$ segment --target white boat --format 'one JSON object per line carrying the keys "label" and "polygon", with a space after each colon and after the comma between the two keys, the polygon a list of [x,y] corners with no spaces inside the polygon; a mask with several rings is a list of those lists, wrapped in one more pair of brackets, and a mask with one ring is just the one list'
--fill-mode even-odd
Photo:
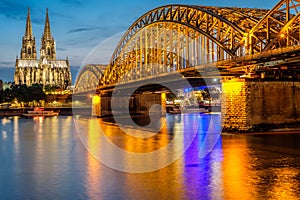
{"label": "white boat", "polygon": [[22,114],[25,116],[56,116],[60,113],[57,112],[52,111],[54,110],[47,110],[47,111],[43,109],[37,108],[36,108],[32,111],[27,111],[29,112]]}

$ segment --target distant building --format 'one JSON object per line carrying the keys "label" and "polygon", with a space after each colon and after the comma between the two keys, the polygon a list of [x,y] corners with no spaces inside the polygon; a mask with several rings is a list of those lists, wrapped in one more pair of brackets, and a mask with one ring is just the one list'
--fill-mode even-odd
{"label": "distant building", "polygon": [[15,84],[22,84],[31,85],[36,83],[46,85],[57,86],[64,89],[71,84],[71,75],[69,61],[67,60],[56,60],[56,47],[55,42],[51,34],[50,28],[50,24],[48,14],[48,9],[46,9],[46,18],[45,23],[44,32],[41,39],[40,58],[41,59],[37,59],[35,37],[33,36],[31,23],[30,16],[30,11],[28,8],[28,13],[27,18],[25,34],[22,39],[22,45],[20,59],[16,58],[15,71],[14,78]]}

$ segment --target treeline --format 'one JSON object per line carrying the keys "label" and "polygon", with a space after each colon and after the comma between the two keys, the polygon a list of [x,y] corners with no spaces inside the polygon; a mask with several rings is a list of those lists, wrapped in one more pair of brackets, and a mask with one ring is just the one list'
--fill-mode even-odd
{"label": "treeline", "polygon": [[14,102],[16,101],[25,103],[23,104],[27,104],[30,102],[38,101],[42,100],[46,100],[46,95],[43,89],[43,85],[39,84],[35,84],[31,86],[23,85],[19,85],[11,84],[10,88],[5,89],[0,91],[0,103],[7,102]]}

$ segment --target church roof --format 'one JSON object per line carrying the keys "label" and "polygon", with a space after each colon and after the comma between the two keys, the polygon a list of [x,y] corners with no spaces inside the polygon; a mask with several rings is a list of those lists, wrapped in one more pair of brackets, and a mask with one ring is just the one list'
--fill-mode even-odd
{"label": "church roof", "polygon": [[40,60],[35,60],[31,59],[33,60],[27,59],[25,60],[19,59],[17,63],[17,67],[38,67],[38,66],[40,62]]}
{"label": "church roof", "polygon": [[69,67],[67,61],[65,60],[53,60],[55,61],[52,60],[47,62],[53,66],[51,67],[60,68],[68,68]]}
{"label": "church roof", "polygon": [[38,65],[46,64],[51,65],[52,68],[68,68],[69,66],[67,60],[47,60],[44,64],[42,60],[26,59],[27,60],[18,59],[16,68],[17,67],[24,67],[22,68],[30,67],[34,67],[38,68],[40,66]]}

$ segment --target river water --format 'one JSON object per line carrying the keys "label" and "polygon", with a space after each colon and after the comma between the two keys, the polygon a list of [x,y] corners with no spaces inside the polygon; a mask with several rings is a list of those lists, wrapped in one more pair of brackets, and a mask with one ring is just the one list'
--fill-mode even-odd
{"label": "river water", "polygon": [[[126,136],[113,121],[102,119],[94,119],[76,120],[71,116],[61,116],[44,118],[0,117],[0,199],[164,199],[300,199],[300,135],[295,132],[242,135],[217,134],[220,121],[220,115],[201,115],[196,117],[192,114],[181,115],[168,115],[163,119],[164,125],[157,135],[147,138],[137,138],[130,136]],[[114,168],[101,163],[96,151],[105,151],[96,131],[94,123],[98,124],[112,143],[128,152],[147,153],[162,149],[174,140],[174,146],[166,152],[159,154],[156,158],[157,164],[173,158],[177,160],[160,169],[143,173],[133,173],[123,172],[115,169],[130,166],[134,168],[122,168],[133,170],[143,166],[152,166],[153,160],[144,160],[143,165],[139,161],[123,159],[121,165]],[[188,139],[196,123],[198,131],[192,142],[187,144]],[[182,147],[188,147],[186,152],[177,159],[176,150]],[[215,135],[211,139],[206,133],[210,126],[212,124]],[[122,159],[113,153],[108,153],[111,157],[115,157],[117,161]]]}

